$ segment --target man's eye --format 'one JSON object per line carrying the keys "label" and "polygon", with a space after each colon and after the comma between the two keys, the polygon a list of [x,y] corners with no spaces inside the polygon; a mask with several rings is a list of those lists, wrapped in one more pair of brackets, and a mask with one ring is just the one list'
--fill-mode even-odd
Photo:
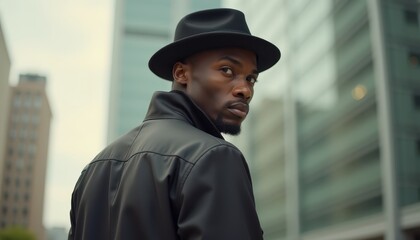
{"label": "man's eye", "polygon": [[221,70],[222,71],[227,74],[230,75],[234,74],[233,73],[232,69],[228,67],[222,67]]}
{"label": "man's eye", "polygon": [[248,81],[253,84],[255,84],[257,82],[257,78],[252,76],[250,76],[247,78],[247,82]]}

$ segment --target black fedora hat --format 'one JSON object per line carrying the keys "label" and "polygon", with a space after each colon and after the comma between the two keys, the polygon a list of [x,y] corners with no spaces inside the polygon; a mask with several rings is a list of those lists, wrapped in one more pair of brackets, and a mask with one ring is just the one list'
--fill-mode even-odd
{"label": "black fedora hat", "polygon": [[249,30],[243,12],[234,9],[220,8],[218,9],[212,9],[195,12],[188,15],[181,19],[177,26],[173,42],[163,47],[154,54],[149,61],[149,67],[151,71],[161,78],[172,81],[172,70],[173,66],[176,62],[184,59],[192,54],[207,50],[213,49],[230,47],[247,49],[256,53],[257,57],[257,68],[259,72],[266,70],[274,65],[280,58],[280,50],[273,44],[265,40],[252,35]]}

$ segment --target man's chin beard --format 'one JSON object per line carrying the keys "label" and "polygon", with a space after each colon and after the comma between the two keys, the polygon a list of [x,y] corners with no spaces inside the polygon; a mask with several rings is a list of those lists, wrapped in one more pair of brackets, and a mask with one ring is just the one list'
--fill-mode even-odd
{"label": "man's chin beard", "polygon": [[234,136],[239,135],[239,134],[241,131],[241,126],[239,125],[228,124],[224,123],[221,117],[220,116],[216,119],[215,124],[217,128],[218,128],[220,132],[227,134],[233,135]]}

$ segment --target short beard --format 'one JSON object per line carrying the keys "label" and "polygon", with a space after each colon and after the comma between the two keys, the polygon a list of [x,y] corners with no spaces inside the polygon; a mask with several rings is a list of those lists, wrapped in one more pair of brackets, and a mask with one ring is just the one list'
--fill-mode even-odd
{"label": "short beard", "polygon": [[242,126],[238,125],[227,124],[223,122],[222,117],[220,114],[215,121],[215,124],[217,128],[218,128],[220,132],[227,134],[233,135],[234,136],[239,135],[239,134],[241,131],[241,127]]}

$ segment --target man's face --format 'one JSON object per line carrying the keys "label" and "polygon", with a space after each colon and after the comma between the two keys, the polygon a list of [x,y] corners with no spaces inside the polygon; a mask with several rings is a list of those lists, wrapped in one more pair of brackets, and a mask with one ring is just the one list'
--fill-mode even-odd
{"label": "man's face", "polygon": [[210,118],[221,132],[234,135],[239,134],[241,124],[247,115],[249,110],[249,104],[252,98],[254,91],[254,85],[258,76],[256,64],[256,55],[252,52],[247,50],[235,48],[220,49],[207,51],[196,54],[188,58],[185,63],[186,67],[185,75],[187,79],[186,88],[186,92],[193,100]]}

